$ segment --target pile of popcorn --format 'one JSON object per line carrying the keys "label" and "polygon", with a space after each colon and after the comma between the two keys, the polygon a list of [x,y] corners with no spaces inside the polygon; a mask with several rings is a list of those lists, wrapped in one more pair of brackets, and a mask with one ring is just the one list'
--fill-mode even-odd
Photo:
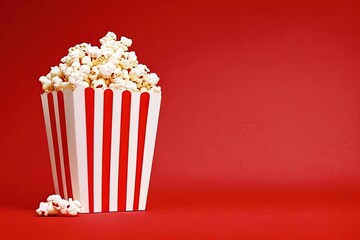
{"label": "pile of popcorn", "polygon": [[81,203],[77,200],[72,200],[70,197],[69,200],[62,199],[60,195],[51,195],[47,198],[47,202],[41,202],[39,207],[36,211],[38,215],[42,216],[55,215],[68,215],[72,216],[76,215],[82,211]]}
{"label": "pile of popcorn", "polygon": [[132,40],[122,36],[119,41],[113,32],[108,32],[105,37],[100,39],[101,47],[93,46],[87,43],[82,43],[70,48],[67,56],[63,57],[59,65],[51,68],[51,71],[45,76],[41,76],[38,80],[42,83],[42,87],[45,92],[60,91],[68,88],[73,90],[78,87],[107,88],[134,91],[139,92],[152,92],[161,93],[161,88],[157,85],[159,78],[156,73],[151,73],[147,66],[139,63],[136,55],[134,51],[127,51],[132,44]]}

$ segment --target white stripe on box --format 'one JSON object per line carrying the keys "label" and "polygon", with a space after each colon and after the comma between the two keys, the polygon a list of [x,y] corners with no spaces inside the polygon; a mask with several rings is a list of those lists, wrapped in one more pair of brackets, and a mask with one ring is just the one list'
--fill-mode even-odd
{"label": "white stripe on box", "polygon": [[47,138],[48,142],[48,146],[50,158],[51,167],[53,180],[55,192],[56,194],[60,194],[59,189],[57,176],[55,158],[53,142],[51,126],[50,120],[49,109],[48,101],[48,97],[46,93],[41,94],[41,98],[43,110],[45,125]]}
{"label": "white stripe on box", "polygon": [[74,102],[75,124],[75,131],[77,155],[78,178],[79,182],[79,190],[80,196],[78,200],[80,201],[85,212],[89,212],[88,189],[87,159],[86,128],[85,102],[85,93],[84,88],[78,88],[73,91],[74,97]]}
{"label": "white stripe on box", "polygon": [[129,136],[129,142],[128,165],[127,182],[126,205],[126,211],[133,211],[134,193],[135,185],[136,167],[137,153],[138,131],[139,112],[140,94],[139,92],[132,92],[131,95],[130,123]]}
{"label": "white stripe on box", "polygon": [[110,182],[109,211],[117,211],[118,199],[118,184],[119,180],[118,176],[119,170],[119,156],[120,136],[121,114],[122,92],[119,90],[113,90],[113,103],[112,122],[111,145],[111,152],[110,175]]}
{"label": "white stripe on box", "polygon": [[139,205],[139,210],[145,210],[149,184],[152,165],[154,151],[158,122],[160,107],[161,99],[161,95],[157,93],[150,93],[149,105],[146,130],[143,161],[141,180],[140,188]]}
{"label": "white stripe on box", "polygon": [[94,197],[93,195],[94,203],[94,212],[102,212],[102,156],[103,134],[103,113],[104,105],[103,107],[104,101],[104,89],[95,89],[94,98],[94,163],[93,167],[94,171],[93,175],[94,191]]}
{"label": "white stripe on box", "polygon": [[60,162],[61,176],[62,179],[64,196],[61,197],[64,197],[66,199],[68,199],[67,189],[65,173],[64,161],[62,143],[62,139],[60,122],[59,113],[59,108],[58,103],[57,92],[52,92],[53,96],[54,108],[55,116],[56,128],[58,141],[59,153]]}
{"label": "white stripe on box", "polygon": [[75,199],[80,200],[80,195],[79,184],[78,173],[76,143],[75,125],[74,104],[74,96],[72,91],[68,89],[63,91],[64,99],[64,107],[66,126],[67,140],[69,160],[70,173],[72,186],[73,196],[71,196]]}

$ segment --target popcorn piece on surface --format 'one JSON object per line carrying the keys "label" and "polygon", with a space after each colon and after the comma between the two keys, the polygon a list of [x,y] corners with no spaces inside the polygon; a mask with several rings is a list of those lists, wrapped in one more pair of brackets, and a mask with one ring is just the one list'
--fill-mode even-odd
{"label": "popcorn piece on surface", "polygon": [[42,215],[47,216],[49,215],[48,207],[50,205],[46,202],[41,202],[38,209],[36,211],[38,215]]}
{"label": "popcorn piece on surface", "polygon": [[54,91],[60,91],[67,88],[73,90],[79,87],[87,87],[108,89],[106,88],[125,90],[140,92],[148,92],[161,93],[161,88],[157,86],[159,79],[156,73],[151,73],[145,64],[139,64],[135,51],[127,51],[132,44],[132,40],[123,36],[118,40],[114,32],[108,32],[104,37],[100,39],[101,47],[93,46],[88,43],[81,43],[69,48],[68,55],[61,58],[61,63],[57,66],[52,67],[49,73],[45,76],[38,78],[42,85],[43,90],[47,93]]}
{"label": "popcorn piece on surface", "polygon": [[82,208],[80,202],[77,200],[72,200],[70,197],[69,200],[62,199],[61,196],[57,195],[51,195],[47,198],[47,202],[41,202],[38,209],[36,211],[37,214],[42,216],[61,215],[73,216],[78,214],[82,212]]}
{"label": "popcorn piece on surface", "polygon": [[73,202],[72,198],[69,198],[69,202],[68,202],[66,214],[72,215],[76,215],[82,211],[82,208],[80,202],[78,200],[74,200]]}

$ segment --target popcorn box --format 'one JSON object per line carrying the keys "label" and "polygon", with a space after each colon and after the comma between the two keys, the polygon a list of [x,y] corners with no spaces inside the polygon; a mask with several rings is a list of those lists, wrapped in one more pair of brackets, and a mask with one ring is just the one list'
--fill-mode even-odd
{"label": "popcorn box", "polygon": [[77,88],[73,91],[67,90],[42,94],[41,98],[47,135],[51,166],[55,192],[67,199],[71,197],[80,201],[86,213],[99,212],[145,210],[152,164],[161,99],[161,95],[157,93],[144,93],[107,89]]}

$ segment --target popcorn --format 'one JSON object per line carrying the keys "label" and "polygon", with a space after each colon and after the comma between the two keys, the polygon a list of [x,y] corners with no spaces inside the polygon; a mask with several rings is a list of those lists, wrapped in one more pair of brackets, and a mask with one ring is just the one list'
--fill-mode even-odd
{"label": "popcorn", "polygon": [[66,64],[62,63],[61,64],[60,62],[59,67],[61,73],[65,73],[65,72],[68,67]]}
{"label": "popcorn", "polygon": [[[38,215],[44,216],[48,216],[49,214],[49,212],[53,213],[52,210],[53,210],[52,205],[51,205],[46,202],[41,202],[38,209],[36,211]],[[56,213],[52,214],[55,215],[56,215]]]}
{"label": "popcorn", "polygon": [[59,76],[61,73],[61,71],[59,67],[57,66],[53,67],[52,66],[50,73],[52,76]]}
{"label": "popcorn", "polygon": [[70,76],[72,73],[74,69],[71,67],[67,67],[69,68],[66,68],[64,75],[65,73],[65,76]]}
{"label": "popcorn", "polygon": [[85,76],[89,75],[91,70],[89,66],[87,65],[81,65],[79,70],[80,70],[81,73],[87,75]]}
{"label": "popcorn", "polygon": [[105,81],[102,79],[98,79],[100,80],[96,80],[92,81],[92,84],[94,88],[104,88],[102,87],[106,86]]}
{"label": "popcorn", "polygon": [[82,211],[82,208],[80,202],[78,200],[74,200],[74,202],[70,197],[69,199],[69,204],[67,208],[67,212],[66,213],[73,216],[76,215]]}
{"label": "popcorn", "polygon": [[56,76],[52,78],[52,82],[55,84],[59,84],[63,81],[60,77]]}
{"label": "popcorn", "polygon": [[77,215],[77,214],[82,212],[82,208],[80,202],[77,200],[72,200],[70,197],[69,200],[62,199],[60,195],[51,195],[47,198],[47,202],[42,202],[39,204],[39,208],[36,210],[37,214],[41,216],[62,215],[72,216]]}
{"label": "popcorn", "polygon": [[129,80],[130,78],[130,76],[127,70],[122,70],[120,74],[120,76],[124,79]]}
{"label": "popcorn", "polygon": [[61,85],[62,89],[69,88],[71,88],[71,84],[68,82],[62,82]]}
{"label": "popcorn", "polygon": [[52,85],[43,85],[42,88],[45,92],[49,92],[53,90],[53,89]]}
{"label": "popcorn", "polygon": [[88,49],[88,53],[90,57],[95,58],[99,57],[101,55],[101,51],[98,47],[94,46],[96,47],[89,47]]}
{"label": "popcorn", "polygon": [[89,83],[88,83],[85,81],[76,81],[72,84],[76,87],[83,87],[84,88],[89,87]]}
{"label": "popcorn", "polygon": [[94,64],[93,63],[92,61],[91,61],[86,64],[86,65],[90,67],[91,68],[92,68]]}
{"label": "popcorn", "polygon": [[134,51],[132,51],[127,54],[129,60],[136,60],[137,58],[137,57]]}
{"label": "popcorn", "polygon": [[114,63],[110,62],[109,62],[105,64],[100,66],[99,71],[101,75],[105,78],[107,78],[111,77],[112,73],[116,70],[116,67]]}
{"label": "popcorn", "polygon": [[115,79],[115,83],[119,85],[121,87],[125,87],[127,82],[128,81],[126,81],[122,78],[120,77]]}
{"label": "popcorn", "polygon": [[76,70],[80,68],[81,65],[79,61],[77,60],[75,61],[71,64],[71,67]]}
{"label": "popcorn", "polygon": [[141,94],[143,92],[145,92],[149,89],[146,87],[141,87],[140,90]]}
{"label": "popcorn", "polygon": [[114,54],[114,51],[111,47],[109,48],[104,45],[102,45],[101,48],[102,53],[105,57],[109,58],[110,57]]}
{"label": "popcorn", "polygon": [[144,65],[140,64],[134,68],[131,69],[129,75],[130,75],[130,79],[138,83],[142,83],[143,80],[147,78],[147,72],[149,72],[149,69]]}
{"label": "popcorn", "polygon": [[159,79],[159,78],[156,73],[150,73],[147,77],[147,82],[151,84],[152,85],[156,85],[158,83]]}
{"label": "popcorn", "polygon": [[90,75],[89,73],[89,78],[90,80],[94,80],[98,79],[99,73],[100,73],[97,67],[98,66],[94,66],[91,70]]}
{"label": "popcorn", "polygon": [[44,85],[50,85],[51,83],[51,82],[47,77],[43,76],[42,75],[39,79],[40,82]]}
{"label": "popcorn", "polygon": [[59,60],[63,63],[66,63],[68,59],[68,57],[66,56],[60,59],[62,60]]}
{"label": "popcorn", "polygon": [[61,58],[61,63],[57,66],[52,67],[49,73],[45,76],[41,76],[39,79],[45,92],[58,91],[68,88],[73,90],[78,87],[87,87],[108,89],[106,88],[125,90],[140,92],[152,92],[161,93],[161,88],[156,86],[159,80],[159,78],[156,73],[151,73],[147,66],[139,63],[136,52],[127,50],[132,44],[132,40],[123,36],[118,41],[116,35],[109,31],[104,37],[100,39],[101,46],[99,47],[86,43],[78,44],[68,49],[68,55]]}
{"label": "popcorn", "polygon": [[81,59],[81,63],[84,65],[89,64],[87,63],[91,62],[91,57],[87,56],[85,56]]}
{"label": "popcorn", "polygon": [[127,81],[125,85],[125,88],[136,91],[137,89],[138,91],[137,87],[137,84],[136,83],[131,81]]}
{"label": "popcorn", "polygon": [[63,199],[59,196],[61,195],[50,195],[47,199],[48,202],[57,202]]}
{"label": "popcorn", "polygon": [[137,66],[137,70],[138,69],[143,72],[147,72],[146,73],[151,71],[149,69],[146,65],[142,64],[140,64]]}
{"label": "popcorn", "polygon": [[119,60],[123,57],[125,52],[124,51],[123,49],[119,49],[110,57],[115,60]]}
{"label": "popcorn", "polygon": [[132,45],[132,40],[123,36],[122,38],[121,36],[120,42],[126,46],[129,47]]}
{"label": "popcorn", "polygon": [[82,81],[84,80],[81,72],[79,71],[74,71],[76,72],[72,72],[68,79],[68,80],[70,83],[74,83],[76,81]]}
{"label": "popcorn", "polygon": [[108,32],[105,37],[101,38],[100,41],[101,44],[104,44],[109,41],[116,40],[117,37],[116,36],[113,32]]}
{"label": "popcorn", "polygon": [[69,57],[72,59],[79,59],[80,57],[80,51],[78,50],[69,50]]}

